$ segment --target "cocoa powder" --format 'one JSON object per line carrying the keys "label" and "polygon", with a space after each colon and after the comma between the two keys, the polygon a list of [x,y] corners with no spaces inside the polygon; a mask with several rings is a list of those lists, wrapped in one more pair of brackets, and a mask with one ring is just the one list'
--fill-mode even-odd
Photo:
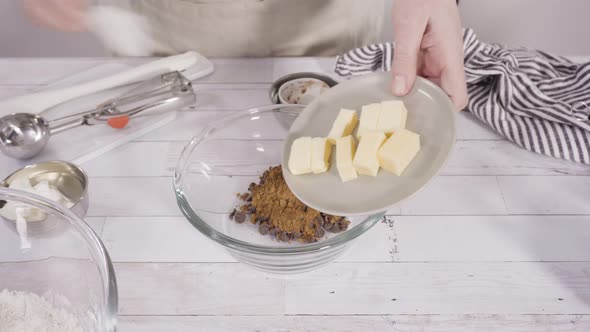
{"label": "cocoa powder", "polygon": [[237,194],[244,204],[230,214],[230,218],[239,223],[243,222],[247,216],[251,223],[258,225],[260,234],[274,236],[278,241],[289,242],[293,240],[306,243],[315,242],[324,236],[326,231],[336,233],[346,230],[351,223],[347,218],[327,215],[308,207],[296,198],[287,185],[283,176],[281,166],[274,166],[265,171],[261,177],[259,183],[250,183],[247,193]]}

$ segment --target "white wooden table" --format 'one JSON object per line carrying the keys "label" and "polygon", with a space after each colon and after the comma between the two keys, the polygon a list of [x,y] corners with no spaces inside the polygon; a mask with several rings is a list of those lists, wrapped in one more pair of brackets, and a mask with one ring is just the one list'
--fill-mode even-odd
{"label": "white wooden table", "polygon": [[[114,262],[119,286],[119,331],[522,331],[590,331],[590,168],[533,154],[520,149],[495,134],[465,111],[458,116],[458,142],[449,163],[439,176],[420,194],[391,211],[394,223],[379,224],[361,238],[350,251],[336,262],[316,272],[292,278],[269,278],[237,262],[220,247],[204,237],[181,216],[172,191],[172,172],[180,148],[202,125],[231,111],[268,103],[268,88],[273,79],[290,72],[309,70],[331,73],[333,59],[285,59],[215,60],[216,72],[196,85],[200,91],[198,109],[180,113],[175,121],[128,144],[83,165],[91,178],[91,204],[87,220],[102,238]],[[0,64],[0,97],[20,94],[97,65],[119,61],[138,63],[144,60],[88,59],[1,59]],[[0,164],[0,177],[11,171]]]}

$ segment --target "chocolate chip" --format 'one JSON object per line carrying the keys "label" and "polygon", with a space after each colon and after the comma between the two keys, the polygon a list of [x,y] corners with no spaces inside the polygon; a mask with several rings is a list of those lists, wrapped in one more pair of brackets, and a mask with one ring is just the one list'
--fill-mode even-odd
{"label": "chocolate chip", "polygon": [[319,228],[323,226],[324,220],[321,216],[317,216],[314,220],[315,225]]}
{"label": "chocolate chip", "polygon": [[248,188],[249,191],[251,191],[255,188],[256,184],[253,182],[251,183],[250,184]]}
{"label": "chocolate chip", "polygon": [[279,235],[279,240],[283,242],[288,242],[290,239],[287,232],[281,232]]}
{"label": "chocolate chip", "polygon": [[270,230],[270,226],[268,224],[264,223],[263,223],[259,226],[258,230],[261,235],[265,235],[269,234]]}
{"label": "chocolate chip", "polygon": [[319,229],[316,229],[316,233],[315,234],[317,238],[321,238],[325,235],[325,231],[321,228],[317,228]]}
{"label": "chocolate chip", "polygon": [[256,207],[251,205],[249,205],[248,208],[248,212],[252,213],[256,213]]}
{"label": "chocolate chip", "polygon": [[307,212],[308,211],[308,207],[306,206],[304,206],[303,209],[304,212]]}
{"label": "chocolate chip", "polygon": [[309,228],[313,228],[315,225],[315,224],[314,220],[310,220],[308,224]]}
{"label": "chocolate chip", "polygon": [[246,202],[251,202],[253,198],[252,195],[248,195],[247,199],[246,197]]}
{"label": "chocolate chip", "polygon": [[270,228],[269,234],[274,237],[277,235],[278,231],[278,229],[276,228],[272,228],[271,230]]}
{"label": "chocolate chip", "polygon": [[233,220],[235,215],[236,215],[237,212],[238,211],[234,208],[230,214],[229,216],[230,220]]}
{"label": "chocolate chip", "polygon": [[328,222],[324,222],[323,226],[324,230],[329,231],[331,231],[335,224]]}
{"label": "chocolate chip", "polygon": [[349,224],[346,219],[342,218],[336,223],[332,229],[332,232],[337,233],[344,231],[348,228],[348,224]]}
{"label": "chocolate chip", "polygon": [[235,221],[240,224],[244,223],[246,219],[246,217],[245,213],[241,212],[237,212],[235,215]]}

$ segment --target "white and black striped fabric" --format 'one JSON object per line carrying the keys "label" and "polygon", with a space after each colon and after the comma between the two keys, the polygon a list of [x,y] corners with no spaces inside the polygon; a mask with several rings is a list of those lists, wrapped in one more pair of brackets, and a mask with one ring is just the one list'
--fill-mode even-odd
{"label": "white and black striped fabric", "polygon": [[[582,163],[590,164],[590,63],[579,64],[562,57],[554,56],[540,51],[523,48],[511,49],[495,44],[487,44],[479,41],[472,29],[464,29],[465,69],[470,100],[467,109],[509,140],[528,150],[554,157]],[[338,75],[345,77],[364,74],[377,70],[390,71],[393,58],[394,43],[380,43],[352,50],[338,57],[335,70]]]}

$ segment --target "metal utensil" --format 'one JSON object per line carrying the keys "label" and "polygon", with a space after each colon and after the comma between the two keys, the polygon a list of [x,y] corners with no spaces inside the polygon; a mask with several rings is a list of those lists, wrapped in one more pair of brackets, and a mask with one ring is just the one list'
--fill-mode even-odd
{"label": "metal utensil", "polygon": [[144,82],[134,89],[117,98],[108,101],[89,111],[82,112],[49,121],[36,114],[22,113],[11,114],[0,118],[0,151],[13,158],[20,159],[32,158],[43,150],[51,136],[79,126],[89,126],[107,122],[111,119],[123,117],[134,117],[145,111],[158,112],[181,109],[195,103],[196,97],[191,82],[179,72],[175,71],[157,76]]}
{"label": "metal utensil", "polygon": [[70,209],[77,215],[82,218],[85,218],[89,203],[88,194],[88,178],[85,172],[80,166],[64,161],[48,161],[23,167],[9,175],[0,183],[0,187],[4,187],[8,188],[12,182],[18,179],[25,178],[29,180],[33,186],[40,182],[45,181],[57,189],[74,204]]}

